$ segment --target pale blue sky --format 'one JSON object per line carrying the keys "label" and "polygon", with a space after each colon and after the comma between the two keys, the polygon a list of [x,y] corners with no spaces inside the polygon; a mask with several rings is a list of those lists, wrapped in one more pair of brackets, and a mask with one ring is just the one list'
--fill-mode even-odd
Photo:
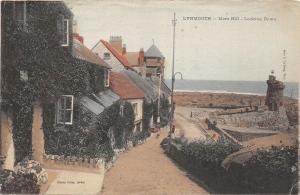
{"label": "pale blue sky", "polygon": [[[146,51],[151,45],[153,39],[166,58],[166,77],[170,77],[171,73],[172,53],[172,19],[174,10],[177,16],[175,66],[175,71],[181,71],[186,79],[215,80],[266,80],[271,70],[275,70],[275,75],[282,80],[283,49],[286,49],[286,77],[287,81],[297,81],[300,58],[300,5],[295,1],[284,0],[268,1],[149,1],[132,0],[119,2],[115,1],[77,0],[67,1],[67,3],[71,8],[78,23],[78,32],[84,36],[85,43],[90,49],[100,39],[108,40],[111,35],[121,35],[128,51],[138,51],[142,46]],[[267,22],[263,21],[187,21],[182,18],[186,16],[209,17],[230,17],[234,16],[245,17],[269,17],[276,18],[276,21]]]}

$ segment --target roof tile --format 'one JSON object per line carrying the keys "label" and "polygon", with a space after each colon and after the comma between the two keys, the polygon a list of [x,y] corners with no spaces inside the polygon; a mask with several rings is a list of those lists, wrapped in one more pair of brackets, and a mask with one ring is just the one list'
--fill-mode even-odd
{"label": "roof tile", "polygon": [[110,86],[113,92],[115,93],[123,99],[140,99],[144,98],[144,93],[125,75],[121,73],[113,72],[111,72],[110,75]]}

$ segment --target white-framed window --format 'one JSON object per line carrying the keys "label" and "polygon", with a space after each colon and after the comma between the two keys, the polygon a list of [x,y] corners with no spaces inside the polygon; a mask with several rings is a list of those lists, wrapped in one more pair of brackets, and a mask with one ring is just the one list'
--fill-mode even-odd
{"label": "white-framed window", "polygon": [[59,41],[62,47],[63,46],[69,46],[69,19],[64,18],[64,16],[63,15],[59,15],[58,21],[57,24],[59,37]]}
{"label": "white-framed window", "polygon": [[122,116],[123,118],[124,114],[124,106],[122,105],[120,105],[120,116]]}
{"label": "white-framed window", "polygon": [[68,46],[69,44],[69,19],[64,19],[63,22],[63,31],[62,42],[62,46]]}
{"label": "white-framed window", "polygon": [[137,103],[133,103],[132,105],[135,115],[138,115],[138,110]]}
{"label": "white-framed window", "polygon": [[72,125],[73,123],[73,99],[74,99],[73,95],[62,95],[59,99],[57,103],[57,109],[56,120],[57,124]]}
{"label": "white-framed window", "polygon": [[109,60],[111,57],[109,52],[105,52],[103,55],[103,59],[105,60]]}
{"label": "white-framed window", "polygon": [[104,71],[104,85],[105,87],[109,87],[109,71],[110,70],[106,69]]}

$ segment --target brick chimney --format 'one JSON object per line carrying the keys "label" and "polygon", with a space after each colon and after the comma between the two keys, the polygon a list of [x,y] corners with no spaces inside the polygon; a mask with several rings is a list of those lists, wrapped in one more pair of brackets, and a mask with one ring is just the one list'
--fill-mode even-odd
{"label": "brick chimney", "polygon": [[144,64],[144,51],[142,47],[139,52],[139,57],[138,61],[140,66],[143,66]]}
{"label": "brick chimney", "polygon": [[122,53],[122,37],[120,36],[111,36],[109,42],[114,48],[115,49],[120,53]]}
{"label": "brick chimney", "polygon": [[84,39],[83,36],[80,36],[79,33],[73,33],[73,39],[75,39],[79,41],[83,44],[84,43]]}
{"label": "brick chimney", "polygon": [[126,53],[126,44],[123,44],[122,51],[122,55],[125,55]]}

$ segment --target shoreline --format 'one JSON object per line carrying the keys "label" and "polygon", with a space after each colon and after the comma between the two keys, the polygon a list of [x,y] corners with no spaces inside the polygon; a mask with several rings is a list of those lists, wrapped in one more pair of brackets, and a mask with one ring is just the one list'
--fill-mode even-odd
{"label": "shoreline", "polygon": [[[178,89],[180,90],[174,90],[174,95],[184,93],[188,93],[186,94],[192,93],[209,94],[227,94],[238,95],[255,96],[260,96],[265,97],[265,94],[245,92],[232,92],[224,90],[225,91],[211,90],[182,90]],[[282,97],[294,100],[299,100],[299,97],[294,97],[284,96]]]}

